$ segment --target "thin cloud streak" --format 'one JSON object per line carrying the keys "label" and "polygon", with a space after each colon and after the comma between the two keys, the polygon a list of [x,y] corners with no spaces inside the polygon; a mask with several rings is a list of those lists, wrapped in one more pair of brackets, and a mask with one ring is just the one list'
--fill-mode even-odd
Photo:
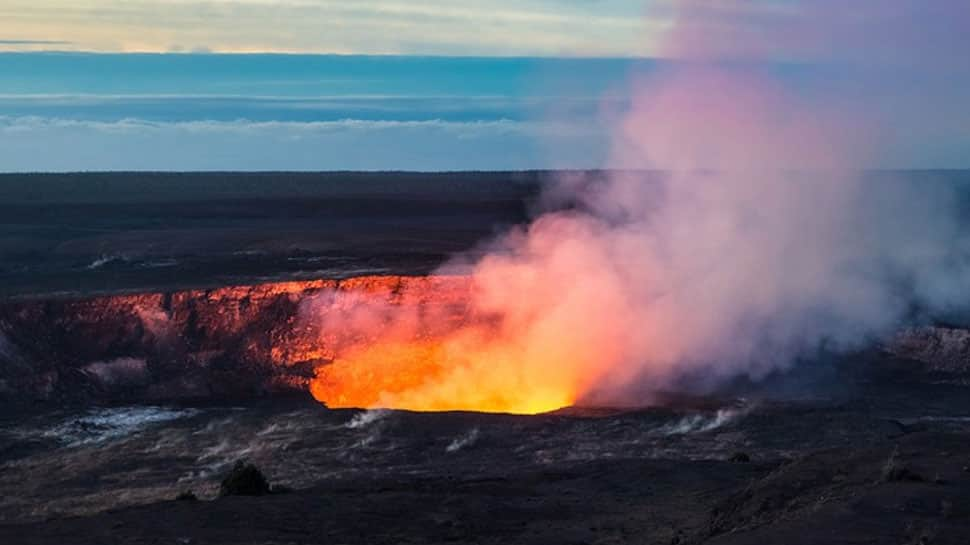
{"label": "thin cloud streak", "polygon": [[[187,121],[183,122],[156,122],[130,118],[112,122],[53,118],[0,116],[0,172],[111,170],[469,170],[560,168],[587,168],[597,166],[605,153],[603,128],[549,122],[525,122],[506,120],[461,122],[437,120],[411,121],[377,121],[352,119],[316,122]],[[572,152],[550,158],[541,144]]]}
{"label": "thin cloud streak", "polygon": [[0,39],[0,45],[70,45],[72,42],[60,40],[47,40],[25,39]]}
{"label": "thin cloud streak", "polygon": [[[123,3],[95,0],[87,2],[8,0],[0,10],[0,19],[10,21],[19,34],[69,36],[74,43],[70,49],[101,51],[139,51],[156,52],[206,50],[225,52],[308,52],[390,54],[529,55],[609,55],[628,56],[640,53],[644,27],[639,6],[614,0],[592,3],[551,0],[501,1],[484,8],[479,2],[431,0],[404,2],[389,0],[364,0],[353,2],[288,0],[280,3],[260,0],[134,0]],[[275,31],[286,27],[286,34]]]}

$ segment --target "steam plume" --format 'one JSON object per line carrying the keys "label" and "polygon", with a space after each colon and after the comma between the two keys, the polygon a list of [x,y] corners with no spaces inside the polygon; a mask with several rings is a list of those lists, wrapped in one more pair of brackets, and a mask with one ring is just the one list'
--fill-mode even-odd
{"label": "steam plume", "polygon": [[[693,386],[708,387],[740,374],[759,378],[820,350],[848,350],[894,330],[918,307],[937,312],[967,286],[966,251],[946,188],[867,180],[863,173],[880,144],[872,117],[831,102],[821,104],[798,95],[765,71],[724,64],[723,60],[778,55],[787,59],[824,55],[834,44],[816,42],[823,37],[870,56],[892,54],[881,40],[908,12],[903,8],[875,20],[886,27],[866,30],[816,8],[785,4],[792,14],[761,13],[766,3],[734,1],[715,3],[686,0],[674,4],[676,21],[661,50],[689,61],[658,73],[632,77],[633,99],[629,110],[616,127],[612,165],[627,167],[596,183],[564,181],[579,208],[546,214],[494,242],[490,253],[474,265],[468,323],[416,354],[411,350],[374,351],[373,345],[323,371],[325,381],[347,381],[348,367],[392,359],[404,368],[378,368],[380,373],[419,373],[412,383],[378,391],[375,404],[419,409],[472,408],[533,412],[575,402],[649,403],[648,393],[688,379]],[[413,330],[416,317],[387,310],[380,320],[393,324],[389,331]],[[892,0],[878,5],[910,8],[910,1]],[[860,1],[860,11],[872,10],[876,3]],[[787,28],[762,25],[764,17]]]}

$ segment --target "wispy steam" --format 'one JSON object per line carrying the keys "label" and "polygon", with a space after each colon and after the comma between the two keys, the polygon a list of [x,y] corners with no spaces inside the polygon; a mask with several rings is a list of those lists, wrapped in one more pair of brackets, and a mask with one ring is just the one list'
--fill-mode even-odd
{"label": "wispy steam", "polygon": [[691,433],[701,433],[716,430],[745,416],[751,411],[750,407],[743,408],[732,408],[720,409],[713,415],[697,414],[686,416],[676,421],[660,427],[654,432],[660,435],[681,435]]}
{"label": "wispy steam", "polygon": [[453,453],[472,446],[477,442],[480,434],[479,428],[471,428],[469,432],[455,439],[448,444],[445,450],[448,453]]}
{"label": "wispy steam", "polygon": [[367,427],[371,424],[383,419],[389,415],[389,411],[377,409],[365,411],[355,414],[345,425],[346,428],[351,429],[358,429]]}

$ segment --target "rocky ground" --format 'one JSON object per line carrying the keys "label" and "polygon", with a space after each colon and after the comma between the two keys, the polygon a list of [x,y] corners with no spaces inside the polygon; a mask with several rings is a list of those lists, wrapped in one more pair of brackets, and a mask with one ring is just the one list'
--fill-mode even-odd
{"label": "rocky ground", "polygon": [[[782,377],[732,398],[667,397],[664,407],[637,410],[571,409],[540,416],[329,410],[304,398],[273,398],[232,406],[134,406],[51,412],[6,419],[0,436],[0,542],[7,543],[558,543],[914,543],[967,543],[970,538],[970,394],[951,365],[949,375],[929,373],[916,362],[881,351],[838,363],[827,373]],[[218,497],[219,482],[239,459],[253,463],[265,473],[277,493],[259,497]],[[801,396],[791,396],[793,382],[803,386]],[[198,500],[175,499],[189,490]]]}

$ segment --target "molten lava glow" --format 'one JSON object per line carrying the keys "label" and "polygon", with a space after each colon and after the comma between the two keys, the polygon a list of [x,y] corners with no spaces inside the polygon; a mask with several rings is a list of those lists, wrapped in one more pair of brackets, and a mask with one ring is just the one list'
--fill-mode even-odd
{"label": "molten lava glow", "polygon": [[308,320],[319,325],[318,342],[335,347],[335,361],[319,366],[310,388],[315,398],[331,407],[390,408],[426,411],[460,410],[533,414],[570,406],[597,388],[621,378],[632,339],[643,342],[648,335],[631,335],[627,328],[619,327],[629,314],[626,292],[617,289],[616,271],[606,267],[588,271],[583,282],[575,281],[576,264],[603,262],[595,244],[586,243],[598,227],[574,222],[570,216],[548,216],[531,225],[525,255],[490,256],[479,263],[470,277],[437,276],[404,280],[390,289],[347,290],[324,296],[307,308]]}
{"label": "molten lava glow", "polygon": [[464,331],[446,339],[409,341],[383,341],[353,348],[339,359],[318,369],[316,378],[311,382],[311,392],[316,399],[334,408],[390,408],[420,411],[439,411],[462,410],[524,414],[534,414],[551,411],[572,404],[576,395],[569,383],[550,374],[544,377],[536,374],[537,365],[517,365],[493,347],[482,345],[480,338],[470,342],[480,345],[473,348],[469,343],[469,332]]}
{"label": "molten lava glow", "polygon": [[531,414],[546,412],[573,404],[583,382],[573,366],[563,364],[571,357],[582,357],[568,352],[568,342],[549,347],[529,341],[523,334],[531,331],[510,318],[482,307],[482,293],[474,279],[466,276],[432,276],[428,277],[372,277],[342,284],[338,290],[326,291],[304,308],[305,317],[316,330],[316,342],[304,344],[300,353],[333,353],[333,361],[319,366],[309,388],[316,399],[334,408],[390,408],[423,411],[461,410]]}
{"label": "molten lava glow", "polygon": [[324,295],[306,308],[306,318],[318,327],[319,344],[334,346],[335,361],[318,366],[310,388],[315,398],[331,407],[390,408],[426,411],[455,410],[533,414],[570,406],[594,390],[620,378],[633,338],[642,343],[647,335],[634,335],[621,326],[629,315],[627,292],[620,290],[614,268],[597,268],[587,271],[583,282],[576,282],[576,264],[603,262],[598,245],[589,243],[598,226],[577,222],[570,216],[549,215],[532,224],[518,253],[490,256],[478,263],[469,277],[434,276],[418,279],[387,279],[394,284],[378,290],[374,281],[363,290],[346,290]]}

